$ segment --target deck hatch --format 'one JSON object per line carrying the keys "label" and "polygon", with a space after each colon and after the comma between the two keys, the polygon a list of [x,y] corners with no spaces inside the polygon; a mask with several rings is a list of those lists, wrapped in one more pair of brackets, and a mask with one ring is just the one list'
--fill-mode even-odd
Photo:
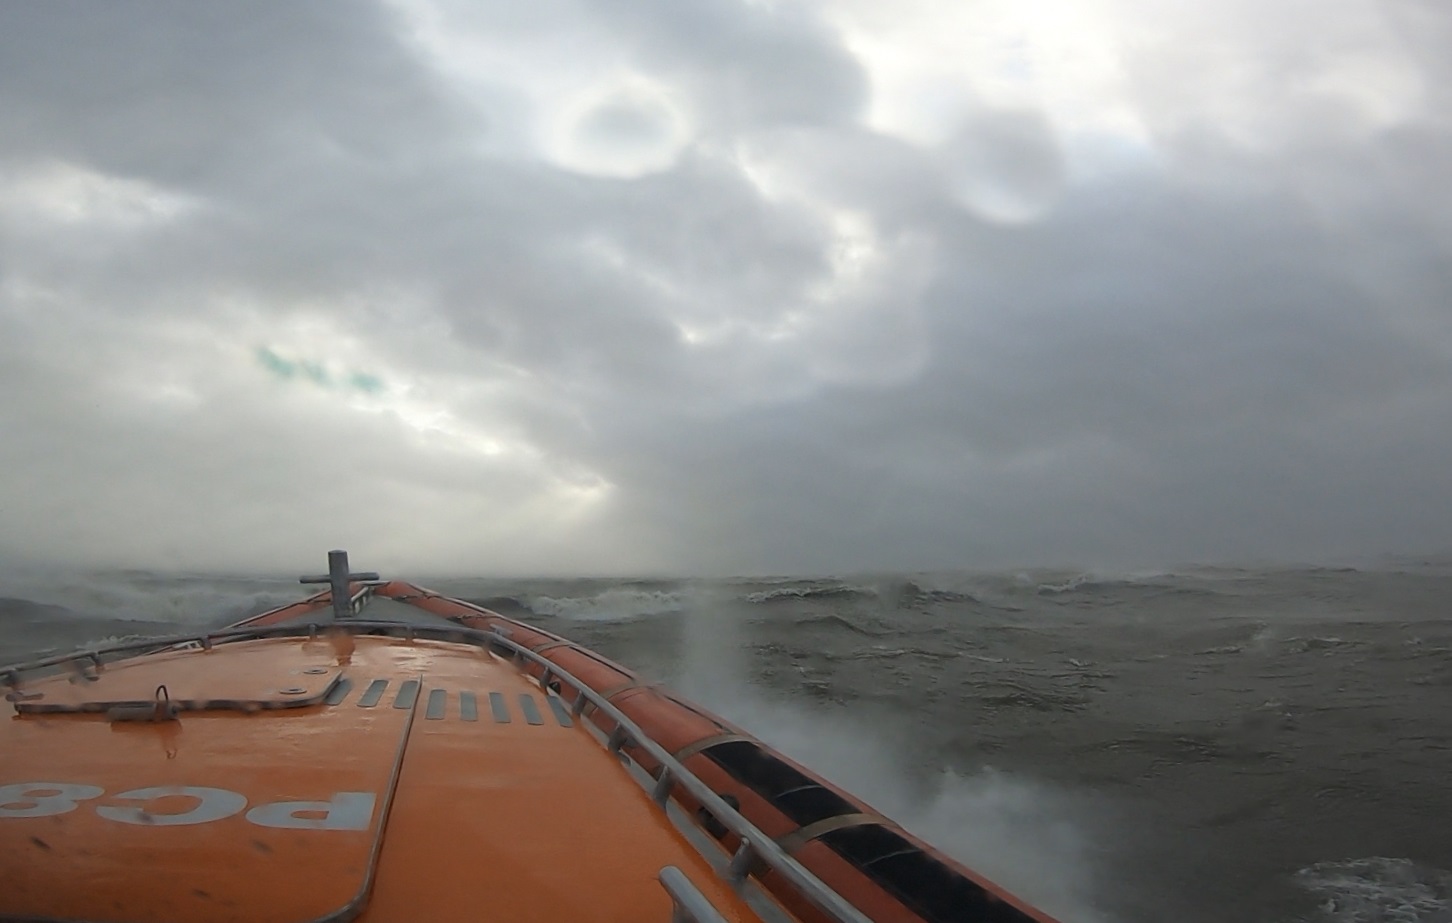
{"label": "deck hatch", "polygon": [[358,701],[359,707],[373,707],[378,704],[387,688],[389,681],[385,679],[375,679],[368,687]]}
{"label": "deck hatch", "polygon": [[543,720],[536,701],[533,696],[527,693],[520,693],[519,698],[521,709],[528,724],[537,726],[543,724]]}
{"label": "deck hatch", "polygon": [[319,664],[317,653],[293,646],[277,654],[263,647],[238,649],[228,657],[236,669],[216,670],[209,656],[192,658],[190,650],[170,650],[148,658],[135,658],[108,665],[104,670],[44,677],[26,684],[24,694],[10,697],[16,712],[22,715],[95,713],[116,715],[145,712],[161,700],[172,714],[205,711],[245,711],[295,709],[322,704],[342,675],[341,666]]}
{"label": "deck hatch", "polygon": [[503,694],[499,692],[490,692],[489,696],[492,714],[493,718],[496,723],[505,724],[510,723],[511,717],[506,700]]}
{"label": "deck hatch", "polygon": [[406,680],[401,685],[392,706],[397,709],[411,709],[417,700],[420,684],[419,680]]}
{"label": "deck hatch", "polygon": [[445,716],[447,705],[448,694],[447,690],[440,688],[430,690],[427,702],[425,716],[426,720],[442,720]]}

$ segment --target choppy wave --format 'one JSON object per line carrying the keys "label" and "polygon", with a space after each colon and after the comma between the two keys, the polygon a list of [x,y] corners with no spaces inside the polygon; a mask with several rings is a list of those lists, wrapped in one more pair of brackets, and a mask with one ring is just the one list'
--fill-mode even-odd
{"label": "choppy wave", "polygon": [[1452,873],[1423,866],[1404,858],[1370,857],[1350,860],[1321,862],[1300,871],[1296,876],[1297,883],[1317,898],[1320,904],[1320,919],[1326,923],[1447,923],[1452,920]]}
{"label": "choppy wave", "polygon": [[911,578],[884,578],[865,582],[803,581],[777,585],[743,594],[742,599],[749,603],[759,605],[805,601],[839,602],[844,601],[869,603],[890,608],[909,607],[925,605],[976,604],[982,601],[973,593],[959,588],[950,588],[933,585],[928,577]]}
{"label": "choppy wave", "polygon": [[922,587],[911,581],[907,581],[904,587],[906,598],[915,601],[920,601],[936,603],[977,603],[982,601],[970,593],[926,587]]}
{"label": "choppy wave", "polygon": [[1093,591],[1105,586],[1106,582],[1089,573],[1075,575],[1061,582],[1039,583],[1034,590],[1039,596],[1054,596],[1083,591]]}
{"label": "choppy wave", "polygon": [[577,620],[593,620],[612,621],[680,613],[687,603],[680,592],[624,588],[612,589],[582,597],[526,596],[520,601],[523,607],[534,614]]}
{"label": "choppy wave", "polygon": [[1041,583],[1035,586],[1034,592],[1037,596],[1050,598],[1105,597],[1152,599],[1167,597],[1177,597],[1189,600],[1199,599],[1212,600],[1224,595],[1221,589],[1206,585],[1199,585],[1171,575],[1160,575],[1154,578],[1117,578],[1086,574],[1079,574],[1062,581]]}
{"label": "choppy wave", "polygon": [[779,587],[746,594],[744,598],[748,602],[756,604],[789,603],[805,600],[817,600],[832,601],[850,599],[876,598],[876,592],[870,587],[856,586],[838,583],[817,584],[807,583]]}
{"label": "choppy wave", "polygon": [[833,614],[806,617],[795,620],[794,625],[799,628],[817,628],[840,629],[854,634],[872,637],[881,637],[890,635],[895,632],[892,628],[859,623],[840,615]]}
{"label": "choppy wave", "polygon": [[49,608],[47,616],[116,621],[168,622],[183,625],[223,624],[294,601],[306,592],[295,579],[209,576],[174,576],[130,571],[115,573],[60,574],[37,572],[0,575],[0,593],[7,597],[6,611],[16,612],[22,603]]}
{"label": "choppy wave", "polygon": [[74,615],[69,609],[58,605],[36,602],[31,600],[11,597],[0,597],[0,619],[19,619],[29,621],[39,621],[49,619],[62,619]]}

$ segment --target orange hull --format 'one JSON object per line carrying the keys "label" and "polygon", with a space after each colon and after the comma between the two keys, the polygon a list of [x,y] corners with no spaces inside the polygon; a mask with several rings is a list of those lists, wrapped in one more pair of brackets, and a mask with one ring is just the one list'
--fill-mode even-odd
{"label": "orange hull", "polygon": [[663,921],[679,917],[717,920],[1045,923],[1052,921],[730,723],[641,680],[634,673],[560,637],[402,582],[348,588],[356,603],[326,623],[330,592],[247,620],[225,632],[137,651],[99,651],[0,671],[17,714],[0,725],[0,920],[164,921],[493,920]]}

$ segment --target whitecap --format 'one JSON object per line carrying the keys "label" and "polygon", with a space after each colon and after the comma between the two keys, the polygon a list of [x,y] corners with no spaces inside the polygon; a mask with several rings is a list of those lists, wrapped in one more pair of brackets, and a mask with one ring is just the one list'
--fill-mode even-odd
{"label": "whitecap", "polygon": [[1296,882],[1320,900],[1320,920],[1326,923],[1452,923],[1452,873],[1420,865],[1406,858],[1368,857],[1348,860],[1321,862],[1295,873]]}

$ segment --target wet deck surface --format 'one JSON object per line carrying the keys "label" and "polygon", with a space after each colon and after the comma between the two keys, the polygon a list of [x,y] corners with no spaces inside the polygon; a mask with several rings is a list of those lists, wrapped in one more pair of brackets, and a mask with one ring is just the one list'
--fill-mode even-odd
{"label": "wet deck surface", "polygon": [[[267,676],[267,687],[298,688],[324,667],[342,672],[323,704],[279,711],[206,710],[183,713],[178,721],[111,723],[96,714],[28,715],[0,723],[0,793],[0,915],[88,920],[309,921],[348,913],[372,886],[362,920],[568,919],[586,921],[669,920],[672,905],[655,877],[666,864],[680,867],[729,919],[754,919],[609,753],[565,709],[508,663],[477,647],[371,636],[222,643],[209,652],[173,652],[106,669],[138,689],[172,682],[205,696],[208,676],[217,688],[258,681],[253,660],[270,650],[285,677]],[[409,607],[379,599],[365,610],[364,618],[393,618]],[[38,682],[59,690],[68,680],[58,677]]]}

